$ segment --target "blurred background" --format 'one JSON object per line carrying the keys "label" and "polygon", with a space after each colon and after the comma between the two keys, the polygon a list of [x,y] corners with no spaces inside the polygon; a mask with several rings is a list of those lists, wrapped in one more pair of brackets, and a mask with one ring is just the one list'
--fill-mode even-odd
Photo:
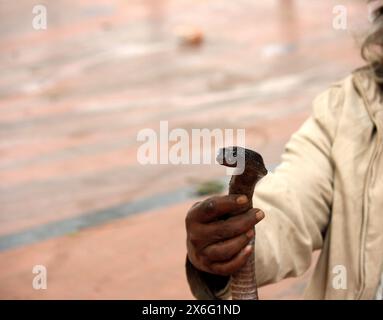
{"label": "blurred background", "polygon": [[[0,299],[192,299],[184,274],[185,248],[184,216],[192,203],[212,193],[225,192],[225,170],[217,165],[140,165],[137,160],[137,132],[148,127],[158,132],[160,120],[169,121],[169,127],[186,129],[245,128],[247,145],[261,152],[270,170],[278,164],[285,142],[309,115],[313,98],[332,83],[341,79],[363,64],[359,54],[359,41],[368,22],[365,1],[297,0],[81,0],[21,1],[0,0]],[[259,295],[263,299],[300,299],[311,271],[307,275],[262,288]],[[34,265],[45,265],[48,273],[47,290],[35,290],[32,286]],[[33,8],[37,5],[46,6],[47,28],[39,31],[33,28]],[[334,28],[334,20],[339,12],[333,9],[341,4],[347,9],[347,29]]]}

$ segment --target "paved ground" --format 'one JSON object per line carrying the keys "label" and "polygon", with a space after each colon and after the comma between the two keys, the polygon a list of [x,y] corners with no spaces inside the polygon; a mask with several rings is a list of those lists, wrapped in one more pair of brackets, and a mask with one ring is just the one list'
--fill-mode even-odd
{"label": "paved ground", "polygon": [[[137,133],[144,128],[158,129],[160,120],[169,121],[170,128],[183,128],[190,132],[192,128],[245,128],[247,144],[261,151],[270,168],[277,164],[285,142],[309,114],[311,100],[330,83],[341,78],[361,63],[353,36],[363,23],[366,12],[362,1],[234,1],[151,0],[44,1],[48,11],[48,30],[34,31],[31,24],[34,1],[26,0],[21,2],[0,0],[0,251],[0,298],[190,298],[183,274],[184,242],[183,219],[193,197],[191,192],[199,182],[223,177],[220,166],[172,165],[141,166],[137,161]],[[262,292],[264,298],[300,297],[306,278],[298,282],[290,281],[267,288]],[[49,271],[49,289],[43,292],[33,291],[31,285],[33,264],[46,264]],[[198,28],[205,37],[201,46],[190,48],[179,45],[179,32],[180,28]],[[344,3],[348,10],[348,30],[333,30],[333,6]]]}
{"label": "paved ground", "polygon": [[[112,223],[89,229],[63,237],[12,250],[1,253],[0,297],[7,298],[48,299],[79,299],[83,298],[98,299],[191,299],[184,272],[185,252],[184,213],[193,202],[189,202],[169,207],[164,210],[150,212]],[[264,299],[300,298],[308,275],[299,280],[288,280],[277,285],[262,288],[259,296]],[[34,274],[31,273],[31,265],[42,264],[48,268],[48,290],[34,290],[31,285]]]}

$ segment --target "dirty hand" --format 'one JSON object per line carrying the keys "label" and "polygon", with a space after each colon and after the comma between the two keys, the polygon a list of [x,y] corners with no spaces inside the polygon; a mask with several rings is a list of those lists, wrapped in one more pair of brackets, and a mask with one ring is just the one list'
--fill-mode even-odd
{"label": "dirty hand", "polygon": [[[191,263],[199,270],[216,275],[225,276],[231,275],[241,268],[246,262],[252,250],[249,244],[254,235],[254,226],[264,218],[264,213],[258,209],[253,209],[247,210],[249,203],[247,197],[243,195],[228,195],[212,197],[206,200],[193,205],[186,216],[187,246],[188,257]],[[221,219],[227,215],[231,216],[227,219]]]}

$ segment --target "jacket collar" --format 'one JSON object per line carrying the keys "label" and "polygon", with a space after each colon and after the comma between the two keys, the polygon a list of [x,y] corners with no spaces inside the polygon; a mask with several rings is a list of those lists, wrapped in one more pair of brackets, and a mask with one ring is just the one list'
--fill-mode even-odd
{"label": "jacket collar", "polygon": [[356,70],[353,72],[354,78],[354,83],[356,87],[365,101],[366,107],[373,121],[379,126],[383,128],[383,96],[382,91],[378,84],[374,80],[372,76],[372,71],[370,67],[366,66]]}

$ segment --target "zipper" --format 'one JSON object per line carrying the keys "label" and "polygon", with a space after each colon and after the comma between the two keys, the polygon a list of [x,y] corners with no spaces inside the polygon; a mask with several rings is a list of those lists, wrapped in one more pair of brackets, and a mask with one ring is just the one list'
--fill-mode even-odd
{"label": "zipper", "polygon": [[376,160],[380,151],[380,147],[382,143],[381,138],[382,140],[380,129],[380,127],[371,111],[371,106],[367,98],[366,98],[364,90],[358,84],[359,90],[366,106],[367,111],[376,129],[377,139],[372,156],[369,163],[367,177],[365,181],[364,190],[363,200],[364,202],[363,206],[362,227],[361,237],[359,264],[360,272],[359,270],[360,286],[357,295],[356,299],[361,299],[365,288],[365,254],[364,250],[366,242],[367,225],[369,212],[369,207],[368,203],[369,197],[369,187],[371,183],[373,170]]}
{"label": "zipper", "polygon": [[363,200],[364,198],[363,211],[364,211],[362,221],[362,230],[360,252],[360,259],[359,263],[360,267],[360,288],[356,299],[361,299],[361,297],[365,288],[365,255],[366,237],[368,221],[369,211],[369,188],[371,184],[372,176],[374,165],[378,156],[381,142],[379,138],[377,138],[377,142],[374,149],[374,153],[370,161],[368,172],[368,177],[367,177],[364,189],[364,195]]}

